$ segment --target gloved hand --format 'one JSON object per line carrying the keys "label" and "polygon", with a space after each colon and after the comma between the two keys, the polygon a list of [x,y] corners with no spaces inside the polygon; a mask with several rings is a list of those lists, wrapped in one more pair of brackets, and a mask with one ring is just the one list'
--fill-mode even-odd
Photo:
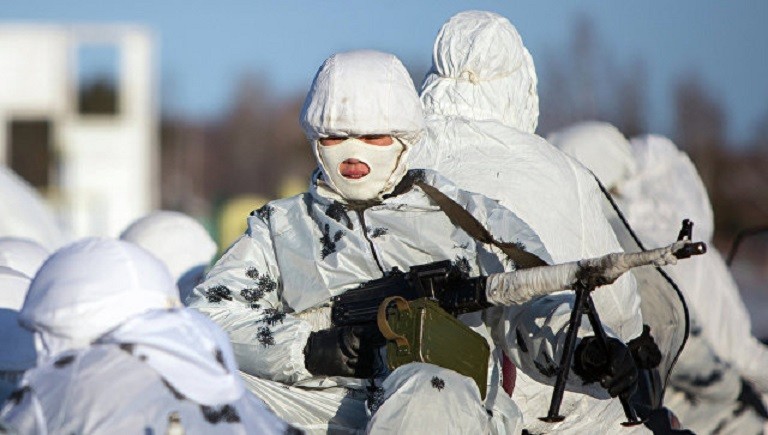
{"label": "gloved hand", "polygon": [[627,346],[619,340],[614,338],[608,338],[607,347],[607,352],[603,348],[596,337],[592,336],[583,338],[575,350],[573,371],[587,383],[598,381],[609,393],[613,397],[626,393],[630,394],[637,388],[638,371],[631,353]]}
{"label": "gloved hand", "polygon": [[651,327],[645,323],[643,326],[643,331],[641,335],[629,341],[628,346],[633,356],[635,362],[638,367],[644,369],[652,369],[658,367],[661,361],[662,355],[658,346],[650,333]]}
{"label": "gloved hand", "polygon": [[336,327],[311,333],[308,342],[304,349],[305,365],[308,371],[314,375],[339,376],[362,378],[367,378],[373,375],[374,359],[379,347],[383,346],[386,342],[376,325],[367,325],[363,326],[354,326]]}

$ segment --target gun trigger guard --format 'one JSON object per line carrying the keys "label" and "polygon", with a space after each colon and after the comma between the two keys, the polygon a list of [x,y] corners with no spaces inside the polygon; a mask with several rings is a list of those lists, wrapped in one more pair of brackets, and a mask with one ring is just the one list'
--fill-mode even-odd
{"label": "gun trigger guard", "polygon": [[383,300],[378,309],[377,316],[377,325],[381,333],[387,340],[394,341],[398,347],[409,347],[409,343],[406,337],[395,333],[390,326],[387,320],[386,310],[390,303],[394,302],[396,304],[398,311],[411,311],[408,302],[403,298],[399,296],[392,296]]}

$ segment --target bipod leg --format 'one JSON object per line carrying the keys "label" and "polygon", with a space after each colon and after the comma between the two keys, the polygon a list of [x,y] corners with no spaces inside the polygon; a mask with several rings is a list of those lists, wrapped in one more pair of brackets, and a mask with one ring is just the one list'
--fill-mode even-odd
{"label": "bipod leg", "polygon": [[[585,311],[588,317],[594,333],[606,354],[608,356],[608,337],[604,329],[593,301],[590,294],[586,294],[586,303],[587,307]],[[618,395],[623,408],[627,421],[622,423],[623,426],[632,426],[644,423],[638,417],[629,400],[630,396],[629,392]]]}
{"label": "bipod leg", "polygon": [[573,356],[575,349],[577,335],[580,327],[582,316],[586,308],[586,302],[590,292],[582,285],[578,282],[575,287],[575,295],[574,306],[568,324],[568,329],[560,362],[557,372],[557,378],[554,387],[549,410],[547,416],[539,419],[545,422],[552,423],[563,421],[566,417],[559,415],[559,413]]}

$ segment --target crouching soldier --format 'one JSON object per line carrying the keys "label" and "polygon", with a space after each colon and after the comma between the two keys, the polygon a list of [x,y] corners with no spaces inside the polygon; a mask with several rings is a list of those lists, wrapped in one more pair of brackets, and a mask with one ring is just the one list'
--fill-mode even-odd
{"label": "crouching soldier", "polygon": [[8,399],[0,417],[12,429],[25,434],[68,433],[94,434],[109,433],[214,433],[239,434],[254,433],[281,434],[293,429],[269,412],[260,401],[247,392],[237,374],[236,364],[225,334],[204,316],[181,307],[176,288],[168,270],[149,253],[127,242],[103,239],[86,239],[61,249],[49,258],[33,280],[18,319],[23,326],[35,333],[39,364],[24,375],[17,390]]}
{"label": "crouching soldier", "polygon": [[[249,216],[247,232],[230,247],[194,292],[189,305],[207,314],[228,332],[237,360],[249,388],[283,418],[308,431],[324,433],[330,431],[384,433],[519,433],[522,428],[521,410],[504,390],[501,360],[505,354],[521,371],[550,373],[551,384],[561,356],[574,297],[572,293],[548,294],[571,287],[580,271],[590,269],[605,283],[618,279],[613,257],[549,267],[550,256],[530,227],[515,214],[486,197],[461,190],[433,171],[407,169],[407,154],[421,139],[424,123],[420,102],[407,71],[395,56],[372,50],[336,54],[325,61],[316,76],[302,110],[301,122],[319,166],[306,193],[269,203]],[[392,363],[397,350],[383,340],[403,334],[384,327],[399,314],[386,302],[372,312],[366,304],[362,317],[371,313],[372,322],[354,321],[359,311],[336,309],[349,293],[381,288],[381,299],[390,294],[388,282],[408,281],[423,294],[426,289],[415,282],[432,282],[419,265],[448,264],[439,272],[461,284],[441,293],[440,308],[460,315],[461,327],[482,338],[486,351],[480,376],[446,368],[440,363],[425,363],[427,357],[399,365]],[[582,341],[574,358],[576,370],[595,380],[593,395],[622,395],[634,388],[637,372],[631,354],[619,340],[610,337],[607,349],[590,340]],[[447,353],[470,353],[459,341]],[[673,263],[672,247],[658,259]],[[572,375],[574,385],[583,381]]]}

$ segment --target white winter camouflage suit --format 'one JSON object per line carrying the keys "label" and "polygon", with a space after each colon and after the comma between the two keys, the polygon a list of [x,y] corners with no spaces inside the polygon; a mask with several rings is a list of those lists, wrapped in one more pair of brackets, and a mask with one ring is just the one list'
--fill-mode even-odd
{"label": "white winter camouflage suit", "polygon": [[708,252],[665,269],[681,290],[688,305],[691,322],[690,335],[673,370],[663,403],[674,412],[684,426],[698,433],[759,433],[762,425],[761,418],[742,400],[742,378],[751,384],[758,393],[766,394],[767,389],[765,368],[768,363],[768,350],[751,335],[749,316],[733,279],[719,253],[711,242],[714,229],[713,211],[704,185],[690,159],[667,138],[654,135],[641,136],[628,141],[613,125],[600,122],[582,122],[550,135],[551,142],[588,166],[612,192],[630,225],[647,248],[662,246],[677,235],[682,219],[691,219],[693,223],[693,238],[708,243]]}
{"label": "white winter camouflage suit", "polygon": [[[535,71],[532,59],[514,26],[505,18],[490,12],[471,11],[457,14],[444,25],[436,39],[433,52],[433,65],[422,86],[421,98],[426,115],[427,139],[410,154],[410,167],[434,169],[463,188],[489,196],[514,212],[533,228],[556,264],[623,251],[601,209],[601,194],[592,175],[580,164],[534,134],[539,113]],[[561,412],[568,419],[558,424],[543,423],[537,418],[546,415],[551,394],[551,378],[537,371],[519,370],[513,397],[525,414],[525,428],[534,433],[561,432],[581,433],[628,432],[619,423],[625,419],[620,403],[591,386],[575,388],[565,394]],[[602,320],[614,335],[626,342],[640,334],[642,327],[640,301],[632,274],[626,274],[612,285],[601,288],[592,295]]]}
{"label": "white winter camouflage suit", "polygon": [[153,255],[127,242],[92,238],[69,245],[53,254],[36,275],[19,315],[19,323],[34,333],[37,346],[37,366],[28,370],[0,413],[0,419],[20,434],[111,434],[116,433],[191,434],[283,434],[294,429],[268,411],[263,403],[246,390],[237,374],[235,360],[224,332],[202,314],[180,307],[177,290],[167,269]]}
{"label": "white winter camouflage suit", "polygon": [[[519,243],[521,247],[550,263],[551,259],[535,233],[517,215],[484,196],[464,191],[432,171],[409,171],[391,194],[371,206],[354,209],[326,183],[322,170],[314,173],[308,193],[270,203],[249,216],[247,233],[237,240],[210,271],[205,282],[196,288],[190,306],[206,313],[229,333],[237,360],[249,387],[282,417],[306,430],[321,432],[329,430],[366,430],[370,432],[520,433],[521,415],[508,395],[499,392],[498,351],[489,363],[489,394],[484,404],[473,380],[430,364],[408,364],[397,369],[385,379],[381,397],[367,397],[365,381],[348,378],[313,377],[306,369],[303,351],[311,332],[329,327],[328,308],[330,298],[379,277],[396,267],[404,271],[413,266],[446,259],[464,265],[472,276],[513,270],[515,265],[495,248],[479,243],[455,225],[413,181],[420,180],[435,187],[468,210],[500,241]],[[406,143],[404,154],[418,141],[423,125],[420,103],[405,69],[394,56],[368,51],[337,54],[328,59],[317,75],[302,115],[306,134],[317,148],[316,138],[352,134],[391,134]],[[563,293],[509,308],[494,308],[460,317],[463,321],[509,355],[520,370],[531,373],[554,373],[564,338],[563,327],[570,313],[572,294]],[[403,155],[395,172],[404,171],[407,155]],[[608,394],[596,388],[593,393],[604,398]],[[574,377],[573,388],[582,382]]]}

